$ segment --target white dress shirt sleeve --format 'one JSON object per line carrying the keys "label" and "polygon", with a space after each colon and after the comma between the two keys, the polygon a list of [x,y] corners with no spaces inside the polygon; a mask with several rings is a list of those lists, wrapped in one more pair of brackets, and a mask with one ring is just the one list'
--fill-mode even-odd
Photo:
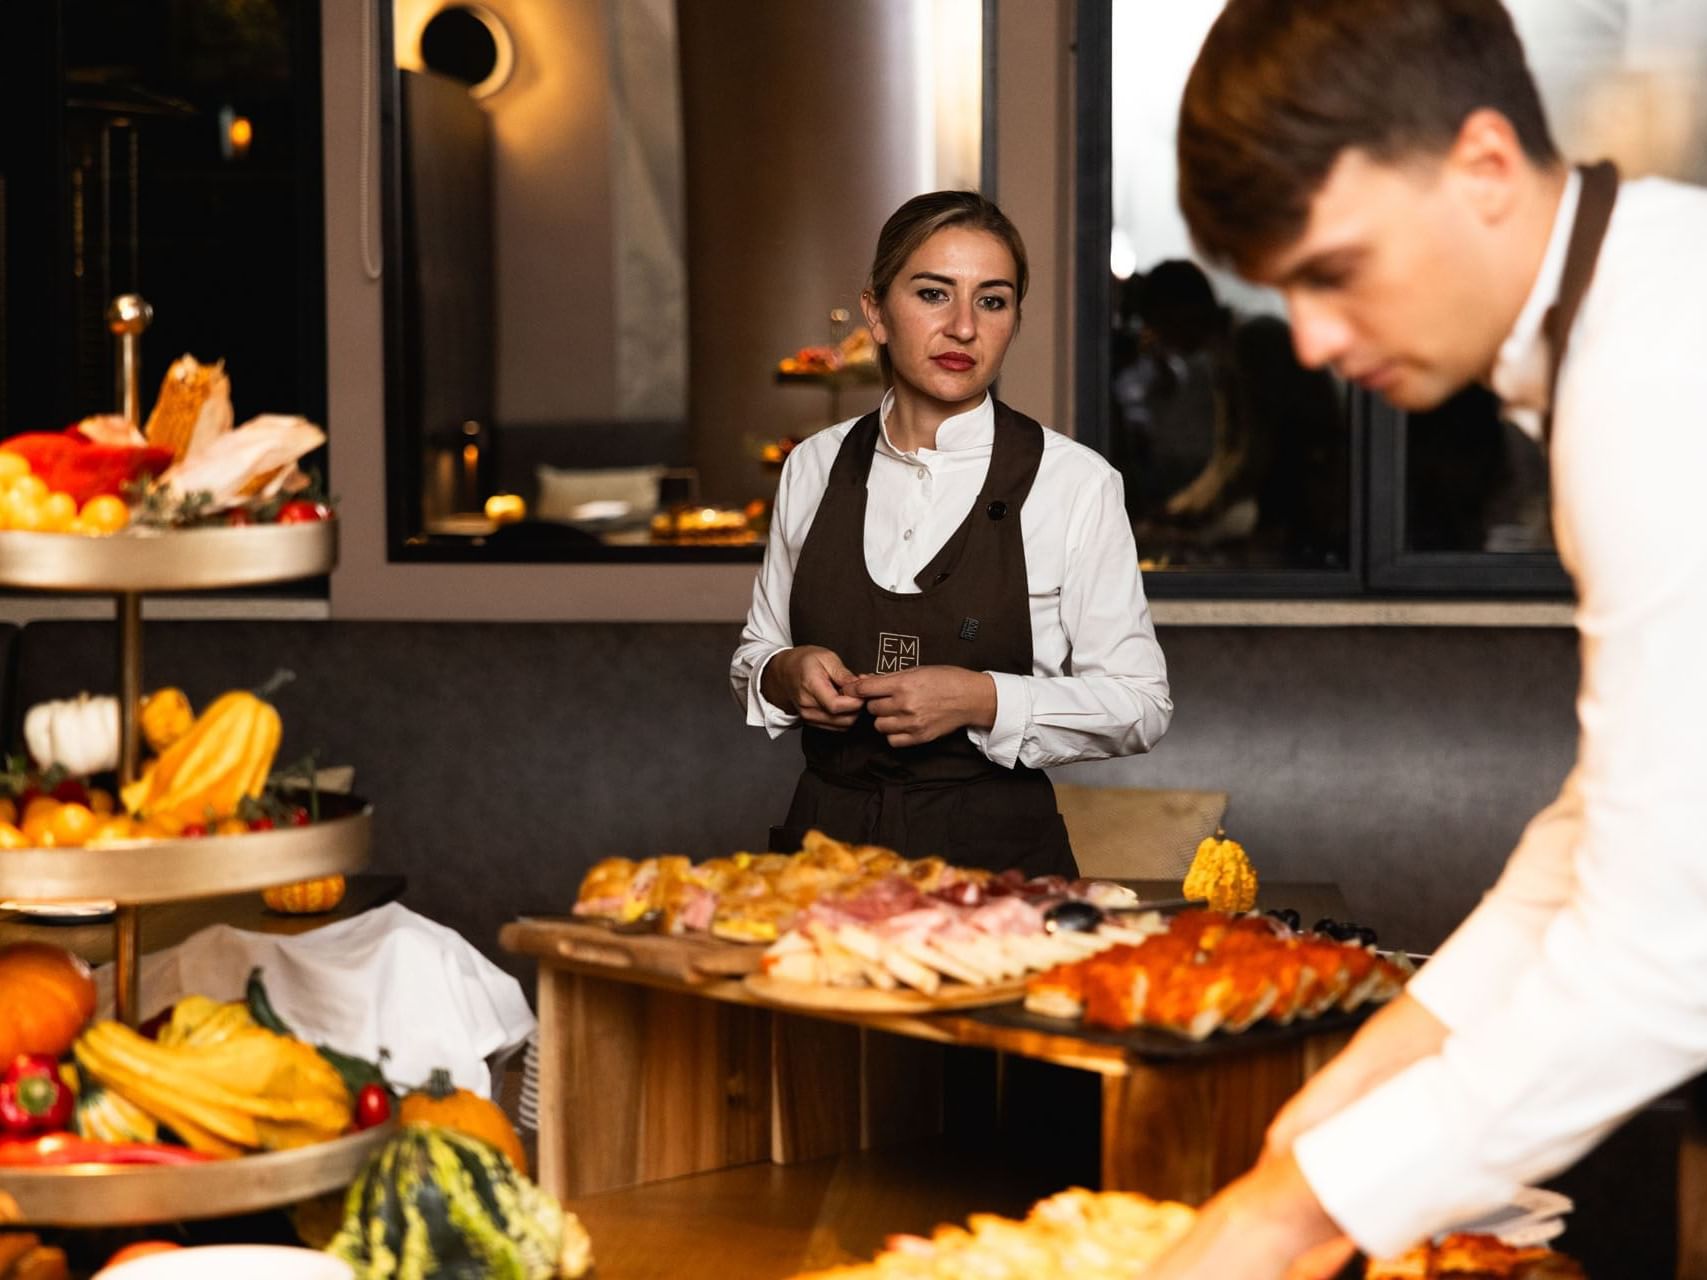
{"label": "white dress shirt sleeve", "polygon": [[[764,698],[761,689],[764,669],[776,654],[792,646],[789,608],[795,567],[805,531],[794,528],[803,518],[807,526],[822,496],[823,480],[796,463],[805,456],[798,448],[786,458],[773,507],[765,557],[754,585],[752,599],[740,642],[732,658],[730,677],[734,699],[745,709],[747,725],[764,728],[772,739],[801,723],[798,716],[780,709]],[[797,483],[815,491],[809,494],[795,494]]]}
{"label": "white dress shirt sleeve", "polygon": [[1464,1027],[1510,996],[1518,977],[1538,958],[1544,931],[1575,890],[1574,851],[1580,835],[1583,807],[1579,774],[1573,770],[1557,799],[1530,822],[1494,888],[1408,984],[1409,993],[1451,1030]]}
{"label": "white dress shirt sleeve", "polygon": [[991,672],[997,688],[997,712],[990,730],[968,729],[969,738],[988,759],[1010,768],[1017,762],[1035,768],[1146,752],[1165,734],[1172,712],[1165,662],[1153,628],[1118,473],[1099,465],[1095,479],[1075,488],[1067,518],[1062,584],[1058,598],[1042,606],[1055,609],[1071,650],[1068,672],[1055,677]]}
{"label": "white dress shirt sleeve", "polygon": [[[1561,805],[1578,805],[1568,871],[1540,852],[1513,873],[1522,889],[1494,895],[1497,910],[1514,903],[1522,922],[1499,931],[1507,939],[1546,919],[1533,960],[1516,975],[1486,974],[1505,994],[1477,1009],[1454,995],[1468,976],[1434,984],[1432,996],[1457,1019],[1443,1048],[1300,1138],[1295,1149],[1305,1175],[1330,1215],[1368,1251],[1390,1253],[1569,1164],[1637,1106],[1707,1068],[1707,668],[1700,642],[1707,629],[1707,525],[1700,520],[1700,478],[1707,470],[1707,365],[1693,348],[1698,291],[1678,267],[1654,263],[1592,327],[1573,335],[1573,360],[1562,383],[1554,466],[1561,549],[1579,581],[1583,664],[1579,765]],[[1503,947],[1489,946],[1489,962],[1509,963]]]}

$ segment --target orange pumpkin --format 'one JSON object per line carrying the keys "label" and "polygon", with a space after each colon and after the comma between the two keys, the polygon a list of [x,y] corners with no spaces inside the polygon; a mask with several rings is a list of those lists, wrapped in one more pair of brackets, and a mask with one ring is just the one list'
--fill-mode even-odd
{"label": "orange pumpkin", "polygon": [[454,1085],[448,1071],[441,1068],[434,1070],[424,1086],[407,1094],[400,1103],[399,1119],[402,1124],[437,1125],[486,1142],[500,1151],[525,1175],[528,1167],[526,1155],[520,1139],[503,1110],[495,1103]]}
{"label": "orange pumpkin", "polygon": [[17,1054],[44,1054],[59,1056],[68,1050],[93,1013],[97,996],[89,966],[66,950],[45,943],[23,942],[0,947],[0,1062],[10,1062]]}
{"label": "orange pumpkin", "polygon": [[333,911],[345,897],[346,883],[344,876],[335,874],[330,876],[269,888],[263,891],[263,901],[268,908],[284,914],[315,914]]}

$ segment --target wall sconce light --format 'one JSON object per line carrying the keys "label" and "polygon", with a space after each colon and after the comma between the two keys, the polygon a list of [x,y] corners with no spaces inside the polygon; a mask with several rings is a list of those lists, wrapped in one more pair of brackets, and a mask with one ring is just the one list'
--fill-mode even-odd
{"label": "wall sconce light", "polygon": [[513,72],[515,61],[514,41],[506,24],[486,7],[478,4],[451,4],[442,9],[421,29],[420,54],[423,64],[430,69],[466,83],[473,98],[482,99],[491,96],[505,85]]}
{"label": "wall sconce light", "polygon": [[240,159],[247,155],[253,141],[254,132],[252,123],[248,117],[236,113],[233,107],[227,105],[220,108],[218,115],[219,143],[222,157],[227,160]]}

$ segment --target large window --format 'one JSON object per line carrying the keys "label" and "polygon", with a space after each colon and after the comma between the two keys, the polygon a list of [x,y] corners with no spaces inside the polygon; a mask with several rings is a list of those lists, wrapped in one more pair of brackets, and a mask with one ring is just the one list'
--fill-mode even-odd
{"label": "large window", "polygon": [[[1473,387],[1431,413],[1408,415],[1295,361],[1281,300],[1197,261],[1175,199],[1177,108],[1191,64],[1224,0],[1083,0],[1079,12],[1079,350],[1076,414],[1082,438],[1102,449],[1124,474],[1137,542],[1156,594],[1564,593],[1570,586],[1552,550],[1545,459],[1530,438],[1502,419],[1492,394]],[[1572,160],[1612,156],[1627,176],[1655,174],[1699,181],[1707,174],[1707,5],[1655,0],[1509,0],[1563,152]]]}

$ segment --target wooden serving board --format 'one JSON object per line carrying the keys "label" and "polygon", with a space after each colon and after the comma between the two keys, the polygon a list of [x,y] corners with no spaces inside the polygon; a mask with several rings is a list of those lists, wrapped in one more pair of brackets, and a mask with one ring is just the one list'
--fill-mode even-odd
{"label": "wooden serving board", "polygon": [[604,922],[563,917],[526,917],[505,928],[505,946],[520,945],[552,951],[566,960],[623,971],[647,973],[691,983],[706,982],[721,978],[737,978],[759,971],[764,945],[729,942],[703,934],[674,935],[620,932]]}
{"label": "wooden serving board", "polygon": [[885,991],[870,987],[838,987],[780,980],[763,973],[751,973],[743,979],[744,988],[766,1002],[795,1008],[856,1013],[902,1013],[923,1014],[1011,1003],[1024,997],[1025,979],[981,986],[946,981],[934,997],[907,988]]}

